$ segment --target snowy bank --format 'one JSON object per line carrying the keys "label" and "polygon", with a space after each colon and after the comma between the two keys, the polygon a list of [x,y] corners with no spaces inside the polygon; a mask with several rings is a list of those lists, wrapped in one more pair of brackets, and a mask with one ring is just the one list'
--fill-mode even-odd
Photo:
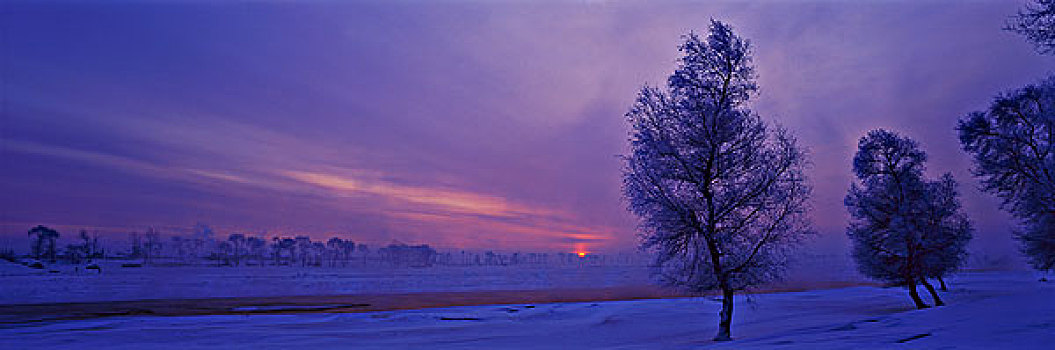
{"label": "snowy bank", "polygon": [[1055,343],[1055,283],[1038,281],[1036,274],[1028,272],[963,273],[949,281],[951,290],[944,293],[948,306],[915,311],[904,290],[895,288],[864,287],[738,296],[733,328],[734,342],[712,343],[719,303],[709,298],[673,299],[574,303],[494,305],[364,313],[326,313],[283,315],[236,315],[169,317],[135,316],[0,325],[0,343],[15,348],[181,348],[344,348],[367,349],[409,348],[448,349],[489,348],[609,348],[827,349],[945,348],[956,349],[1046,349]]}

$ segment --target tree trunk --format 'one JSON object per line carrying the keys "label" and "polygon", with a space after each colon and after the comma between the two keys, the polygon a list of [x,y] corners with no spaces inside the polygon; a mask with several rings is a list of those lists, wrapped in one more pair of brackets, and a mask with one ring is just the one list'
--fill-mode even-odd
{"label": "tree trunk", "polygon": [[935,303],[935,306],[942,306],[946,304],[941,300],[934,287],[924,278],[920,281],[925,287],[931,295]]}
{"label": "tree trunk", "polygon": [[948,291],[947,285],[941,276],[938,276],[937,279],[939,281],[940,285],[940,290],[943,291]]}
{"label": "tree trunk", "polygon": [[722,308],[720,314],[719,330],[717,335],[712,339],[715,341],[728,341],[732,340],[730,332],[733,309],[733,301],[734,293],[732,289],[728,288],[723,288]]}
{"label": "tree trunk", "polygon": [[909,293],[914,302],[916,307],[920,309],[928,308],[929,306],[923,302],[918,293],[917,289],[917,285],[915,281],[909,282]]}

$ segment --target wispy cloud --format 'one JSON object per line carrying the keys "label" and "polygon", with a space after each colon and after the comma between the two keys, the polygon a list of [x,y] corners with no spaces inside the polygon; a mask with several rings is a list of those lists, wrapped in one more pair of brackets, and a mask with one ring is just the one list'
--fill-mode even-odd
{"label": "wispy cloud", "polygon": [[[501,235],[512,235],[544,237],[561,241],[594,242],[609,240],[614,230],[574,224],[575,218],[573,214],[513,202],[502,197],[468,191],[403,185],[372,179],[366,179],[315,172],[295,171],[286,171],[282,173],[293,179],[330,190],[334,196],[362,196],[375,197],[382,202],[391,201],[402,202],[390,206],[386,212],[388,216],[401,220],[412,220],[425,223],[458,227],[463,230],[486,231]],[[422,205],[419,211],[409,211],[414,205]]]}
{"label": "wispy cloud", "polygon": [[118,168],[130,171],[149,173],[157,175],[167,173],[168,169],[146,162],[124,157],[99,152],[82,150],[24,141],[12,140],[4,140],[3,145],[6,151],[18,152],[73,160]]}
{"label": "wispy cloud", "polygon": [[562,245],[566,243],[580,243],[579,247],[583,247],[587,244],[602,244],[613,239],[612,235],[618,231],[611,228],[588,226],[559,222],[559,219],[539,217],[508,221],[447,213],[407,212],[392,212],[387,215],[405,222],[415,222],[429,227],[443,228],[450,233],[455,240],[461,240],[460,244],[471,246],[475,244],[467,240],[485,240],[507,246],[515,244],[520,245],[529,242],[545,246]]}
{"label": "wispy cloud", "polygon": [[456,190],[409,186],[374,180],[362,179],[315,172],[299,171],[283,171],[282,174],[298,181],[334,190],[335,194],[346,195],[373,195],[403,201],[410,203],[428,205],[448,212],[499,217],[510,217],[528,215],[555,215],[556,213],[548,210],[510,203],[504,198],[496,196]]}
{"label": "wispy cloud", "polygon": [[260,182],[246,177],[222,172],[218,171],[197,169],[185,169],[188,173],[207,178],[245,184],[255,184],[259,186]]}
{"label": "wispy cloud", "polygon": [[376,170],[362,170],[342,169],[341,173],[295,170],[269,170],[265,165],[256,164],[262,169],[245,168],[239,173],[218,169],[184,168],[94,151],[89,151],[23,141],[9,141],[4,144],[6,150],[76,161],[118,169],[139,175],[195,184],[239,184],[299,195],[315,195],[337,199],[333,206],[342,206],[342,200],[369,204],[359,212],[374,212],[390,219],[393,223],[408,222],[434,227],[442,226],[446,236],[437,240],[455,244],[473,246],[472,238],[481,236],[489,242],[522,242],[534,240],[544,245],[578,242],[603,242],[611,239],[612,229],[577,224],[575,214],[516,202],[498,195],[441,187],[406,185],[383,179],[383,173]]}
{"label": "wispy cloud", "polygon": [[101,166],[119,169],[128,172],[159,178],[199,183],[203,180],[219,180],[244,184],[265,185],[262,181],[217,170],[196,169],[178,167],[101,152],[76,149],[66,147],[14,140],[6,140],[3,144],[5,151],[17,152],[70,160]]}

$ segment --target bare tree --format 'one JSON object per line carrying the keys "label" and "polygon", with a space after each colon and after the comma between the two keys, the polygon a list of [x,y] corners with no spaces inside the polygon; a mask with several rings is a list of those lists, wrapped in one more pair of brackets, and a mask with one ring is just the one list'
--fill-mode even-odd
{"label": "bare tree", "polygon": [[779,278],[785,267],[787,251],[811,231],[806,214],[810,189],[804,175],[805,155],[785,129],[768,125],[745,105],[757,90],[749,43],[734,34],[729,25],[712,19],[706,38],[690,32],[679,47],[683,55],[674,73],[669,77],[666,90],[644,86],[627,116],[632,129],[630,139],[631,153],[625,159],[624,192],[630,210],[639,217],[643,248],[653,251],[658,274],[665,284],[694,292],[721,290],[723,298],[717,340],[730,340],[734,293]]}

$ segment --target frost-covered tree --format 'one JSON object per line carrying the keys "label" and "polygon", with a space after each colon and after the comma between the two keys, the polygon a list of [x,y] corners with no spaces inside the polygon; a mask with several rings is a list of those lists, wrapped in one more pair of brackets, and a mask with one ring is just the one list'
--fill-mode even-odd
{"label": "frost-covered tree", "polygon": [[51,262],[54,262],[56,257],[56,241],[60,235],[58,231],[42,225],[38,225],[28,231],[28,237],[36,236],[31,247],[32,255],[38,259],[46,259]]}
{"label": "frost-covered tree", "polygon": [[1055,270],[1055,77],[1050,77],[1041,82],[997,97],[987,110],[970,113],[959,122],[958,131],[963,149],[973,157],[975,162],[973,174],[981,179],[983,190],[1002,198],[1002,207],[1016,217],[1022,225],[1022,229],[1017,235],[1024,253],[1032,266],[1039,270]]}
{"label": "frost-covered tree", "polygon": [[344,266],[346,266],[349,259],[351,258],[352,254],[355,250],[355,243],[350,240],[344,240],[338,237],[332,237],[326,242],[326,246],[328,249],[328,254],[331,258],[331,266],[335,266],[339,261]]}
{"label": "frost-covered tree", "polygon": [[853,170],[860,183],[853,183],[844,202],[852,218],[846,232],[852,242],[852,254],[860,272],[869,277],[907,288],[913,301],[918,308],[928,307],[918,296],[917,285],[922,283],[926,287],[937,305],[944,305],[927,278],[938,278],[956,270],[963,263],[965,243],[971,238],[971,224],[960,211],[956,184],[951,175],[945,174],[939,181],[928,181],[923,178],[926,155],[913,140],[885,130],[873,130],[860,140],[858,151],[853,160]]}
{"label": "frost-covered tree", "polygon": [[75,264],[79,264],[85,262],[90,262],[96,255],[98,243],[98,237],[90,237],[87,231],[83,229],[81,229],[78,234],[78,238],[82,241],[80,244],[68,244],[66,250],[66,257],[69,262]]}
{"label": "frost-covered tree", "polygon": [[919,296],[916,288],[922,274],[920,267],[922,260],[920,250],[922,245],[919,233],[912,225],[914,206],[913,200],[922,196],[925,186],[922,176],[926,154],[918,149],[914,141],[884,130],[874,130],[861,139],[853,163],[853,170],[861,184],[853,183],[844,202],[850,213],[851,219],[847,231],[852,243],[852,255],[860,272],[868,277],[907,287],[913,301],[918,308],[928,307]]}
{"label": "frost-covered tree", "polygon": [[706,38],[690,32],[679,47],[682,56],[665,89],[644,86],[626,117],[631,125],[630,154],[625,157],[624,190],[629,210],[638,216],[643,248],[653,252],[658,275],[665,284],[692,292],[721,291],[723,298],[717,340],[730,340],[734,293],[779,278],[785,265],[787,251],[811,231],[806,214],[810,189],[804,175],[805,155],[791,135],[782,128],[768,125],[746,105],[757,89],[749,42],[735,35],[729,25],[712,19]]}
{"label": "frost-covered tree", "polygon": [[248,253],[248,258],[254,259],[257,265],[264,265],[265,256],[267,253],[267,242],[263,237],[251,236],[247,236],[245,242],[246,249]]}
{"label": "frost-covered tree", "polygon": [[233,233],[228,236],[227,242],[230,244],[230,256],[235,266],[240,266],[242,260],[246,254],[247,247],[245,234],[237,233]]}
{"label": "frost-covered tree", "polygon": [[296,236],[294,239],[296,246],[296,259],[300,262],[301,266],[307,266],[309,261],[311,257],[312,249],[312,242],[309,236]]}
{"label": "frost-covered tree", "polygon": [[1005,29],[1025,36],[1027,40],[1034,44],[1036,50],[1043,54],[1055,54],[1055,0],[1033,0],[1017,13],[1006,26]]}
{"label": "frost-covered tree", "polygon": [[88,263],[95,258],[101,258],[101,249],[99,245],[99,239],[97,231],[90,236],[87,231],[82,229],[79,233],[79,237],[82,242],[81,246]]}
{"label": "frost-covered tree", "polygon": [[921,209],[915,217],[916,225],[922,233],[923,273],[921,282],[928,290],[937,305],[943,305],[934,288],[926,279],[933,278],[940,281],[942,290],[948,290],[943,278],[958,270],[966,262],[966,246],[972,237],[973,226],[968,218],[961,210],[957,183],[951,174],[946,173],[938,181],[929,181],[920,200]]}
{"label": "frost-covered tree", "polygon": [[853,183],[844,201],[851,217],[847,232],[852,244],[851,253],[860,272],[866,276],[893,284],[907,287],[913,301],[918,308],[928,307],[918,295],[917,286],[921,272],[916,268],[920,263],[918,248],[920,244],[916,230],[911,227],[910,218],[912,214],[910,200],[921,195],[924,184],[922,179],[923,163],[927,156],[916,148],[915,142],[885,131],[877,130],[870,133],[859,141],[859,149],[854,159],[853,170],[861,184]]}
{"label": "frost-covered tree", "polygon": [[162,252],[163,246],[160,236],[160,231],[152,227],[148,227],[144,236],[141,253],[145,263],[151,263],[156,259],[160,257]]}

